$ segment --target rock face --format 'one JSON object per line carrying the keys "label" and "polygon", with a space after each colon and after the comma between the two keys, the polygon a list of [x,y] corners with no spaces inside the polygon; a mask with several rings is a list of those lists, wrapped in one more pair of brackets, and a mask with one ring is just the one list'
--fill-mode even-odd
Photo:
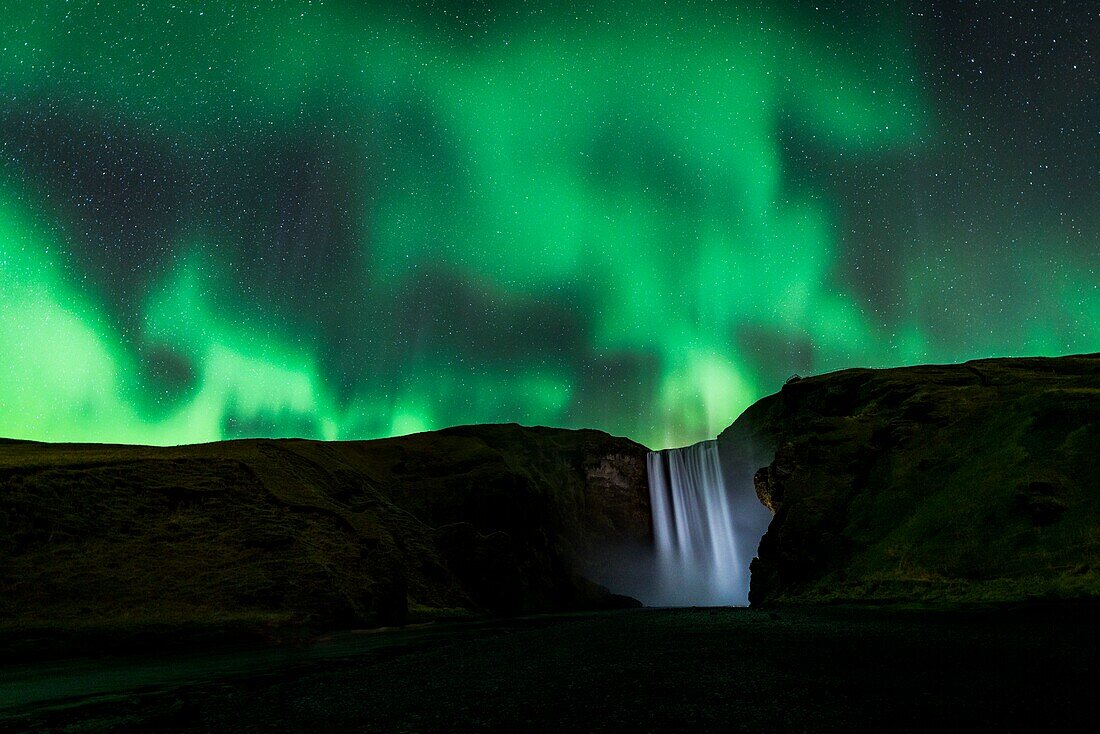
{"label": "rock face", "polygon": [[651,533],[643,445],[595,431],[527,428],[512,424],[463,427],[378,441],[329,443],[299,440],[247,440],[171,448],[0,442],[0,637],[43,631],[214,628],[299,625],[342,627],[389,624],[466,612],[511,613],[599,607],[625,602],[574,572],[582,560],[605,543],[647,541]]}
{"label": "rock face", "polygon": [[729,464],[761,467],[753,479],[759,499],[775,513],[751,567],[750,602],[755,605],[776,603],[857,602],[980,603],[1046,598],[1100,598],[1100,355],[1046,359],[993,359],[952,366],[928,366],[882,370],[851,370],[790,382],[778,393],[756,403],[718,438]]}

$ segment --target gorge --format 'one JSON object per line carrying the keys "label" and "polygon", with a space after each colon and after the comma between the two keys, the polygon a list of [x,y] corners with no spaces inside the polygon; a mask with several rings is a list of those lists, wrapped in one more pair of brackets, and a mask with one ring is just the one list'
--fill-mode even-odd
{"label": "gorge", "polygon": [[0,446],[0,639],[7,653],[35,656],[127,639],[238,636],[279,639],[289,630],[388,625],[447,618],[604,608],[642,603],[656,606],[843,603],[997,604],[1036,599],[1100,598],[1100,470],[1100,356],[985,360],[958,365],[846,371],[794,381],[751,407],[715,440],[660,452],[599,432],[484,424],[364,443],[259,439],[170,448],[6,442]]}
{"label": "gorge", "polygon": [[[776,721],[890,730],[913,715],[911,689],[935,695],[939,707],[918,709],[918,720],[934,726],[1072,722],[1092,696],[1086,678],[1074,673],[1094,659],[1100,586],[1100,354],[1050,359],[1005,359],[882,370],[851,370],[796,380],[751,407],[715,439],[660,452],[596,431],[481,424],[370,442],[250,440],[168,448],[0,441],[0,729],[114,731],[122,720],[137,727],[253,730],[275,720],[293,728],[372,726],[447,731],[456,720],[499,722],[523,730],[528,715],[573,726],[599,715],[658,729],[694,722],[715,731],[746,715],[748,730]],[[795,686],[811,691],[800,708],[774,693]],[[577,687],[578,671],[592,672],[593,684]],[[733,680],[752,684],[730,697]]]}

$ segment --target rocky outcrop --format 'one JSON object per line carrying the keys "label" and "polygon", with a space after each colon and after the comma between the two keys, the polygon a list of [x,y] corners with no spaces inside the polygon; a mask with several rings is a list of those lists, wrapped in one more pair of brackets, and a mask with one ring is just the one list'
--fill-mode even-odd
{"label": "rocky outcrop", "polygon": [[5,442],[0,445],[0,637],[113,631],[355,627],[482,612],[499,614],[599,607],[627,602],[577,574],[581,561],[607,543],[648,541],[650,531],[644,446],[597,431],[527,428],[512,424],[463,427],[378,441],[329,443],[299,440],[248,440],[169,448]]}
{"label": "rocky outcrop", "polygon": [[992,359],[951,366],[927,366],[881,370],[850,370],[789,382],[780,392],[756,403],[718,438],[724,454],[761,468],[752,477],[760,501],[775,513],[751,569],[750,603],[873,602],[968,603],[1001,602],[1039,598],[1071,599],[1100,597],[1100,355],[1045,359]]}

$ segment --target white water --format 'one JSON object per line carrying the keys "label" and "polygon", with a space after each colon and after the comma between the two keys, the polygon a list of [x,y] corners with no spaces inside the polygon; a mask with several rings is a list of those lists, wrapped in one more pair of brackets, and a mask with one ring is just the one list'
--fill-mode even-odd
{"label": "white water", "polygon": [[687,447],[648,453],[647,464],[657,560],[656,588],[649,603],[657,605],[742,605],[747,602],[748,560],[739,557],[733,510],[735,504],[724,482],[716,440],[709,440]]}

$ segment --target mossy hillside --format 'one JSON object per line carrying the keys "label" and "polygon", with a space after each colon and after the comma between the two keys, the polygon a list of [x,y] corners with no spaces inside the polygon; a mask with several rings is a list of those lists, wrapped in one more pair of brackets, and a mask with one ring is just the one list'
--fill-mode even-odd
{"label": "mossy hillside", "polygon": [[468,613],[508,613],[590,607],[614,602],[613,596],[576,574],[577,560],[602,543],[645,539],[649,532],[643,446],[594,431],[567,431],[506,425],[455,429],[379,441],[327,443],[295,440],[252,440],[170,448],[6,442],[0,448],[0,630],[9,636],[132,633],[168,629],[282,635],[286,626],[325,628],[392,624]]}
{"label": "mossy hillside", "polygon": [[1100,357],[984,360],[963,365],[847,371],[794,382],[752,407],[723,436],[723,441],[765,443],[775,452],[772,463],[757,475],[758,494],[776,513],[753,567],[752,602],[921,602],[944,604],[1100,597]]}

